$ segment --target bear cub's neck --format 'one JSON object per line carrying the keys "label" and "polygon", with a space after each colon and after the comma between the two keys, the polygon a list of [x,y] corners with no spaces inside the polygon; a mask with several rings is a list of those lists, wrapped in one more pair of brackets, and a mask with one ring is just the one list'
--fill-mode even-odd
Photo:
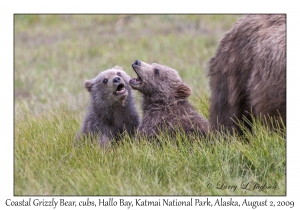
{"label": "bear cub's neck", "polygon": [[120,117],[124,115],[129,114],[127,112],[131,113],[131,111],[134,107],[133,98],[131,94],[129,94],[125,100],[126,101],[121,102],[117,101],[111,104],[103,103],[99,104],[95,103],[92,103],[90,108],[93,110],[94,114],[95,114],[100,118],[113,118]]}
{"label": "bear cub's neck", "polygon": [[179,99],[172,97],[173,98],[159,97],[161,98],[156,97],[146,96],[144,94],[143,98],[142,105],[144,112],[149,110],[153,111],[158,110],[163,110],[167,112],[169,111],[172,112],[178,109],[175,107],[187,106],[191,106],[187,99]]}

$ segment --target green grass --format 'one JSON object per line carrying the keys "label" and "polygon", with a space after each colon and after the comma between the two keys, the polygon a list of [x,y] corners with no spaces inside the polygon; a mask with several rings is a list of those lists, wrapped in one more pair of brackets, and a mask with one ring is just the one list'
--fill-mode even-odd
{"label": "green grass", "polygon": [[[149,63],[155,62],[175,68],[183,79],[193,90],[190,100],[200,114],[208,119],[209,95],[208,80],[206,76],[207,62],[214,52],[224,32],[229,29],[239,16],[232,15],[55,15],[15,15],[15,66],[14,81],[15,103],[14,176],[14,195],[286,195],[286,155],[285,132],[271,132],[257,121],[253,123],[254,130],[253,134],[246,133],[249,142],[242,141],[240,137],[221,134],[212,134],[205,139],[195,136],[186,136],[178,131],[176,137],[171,137],[164,133],[160,134],[160,143],[151,143],[144,139],[137,141],[125,136],[122,142],[106,149],[99,147],[96,143],[85,140],[79,145],[74,145],[73,140],[83,119],[89,99],[88,95],[83,86],[84,80],[93,78],[100,72],[116,65],[122,66],[131,76],[135,75],[130,65],[136,58]],[[276,189],[252,190],[240,189],[241,184],[247,182],[277,187]],[[230,186],[237,186],[237,190],[227,189],[218,189],[222,184]],[[140,106],[140,95],[134,90],[136,101]]]}
{"label": "green grass", "polygon": [[[285,195],[285,139],[280,133],[270,132],[256,121],[254,125],[254,135],[247,134],[249,144],[236,137],[228,137],[221,135],[212,135],[207,139],[191,136],[187,137],[179,131],[174,138],[162,133],[159,139],[160,143],[151,143],[144,139],[137,141],[126,136],[122,142],[109,148],[100,148],[96,143],[86,140],[77,145],[72,144],[74,137],[79,127],[79,120],[78,113],[70,111],[65,105],[44,115],[33,117],[31,113],[24,111],[23,117],[16,119],[15,144],[15,195],[22,195],[169,195]],[[276,190],[244,190],[239,187],[244,182],[256,182],[270,186],[277,186]],[[236,191],[217,189],[218,182],[224,182],[228,185],[238,185]],[[212,183],[214,188],[207,187],[208,183]]]}

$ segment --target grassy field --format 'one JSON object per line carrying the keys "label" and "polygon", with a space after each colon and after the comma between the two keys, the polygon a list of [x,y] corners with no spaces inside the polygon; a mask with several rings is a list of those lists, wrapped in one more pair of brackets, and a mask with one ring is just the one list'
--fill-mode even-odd
{"label": "grassy field", "polygon": [[[16,15],[14,19],[15,35],[14,91],[15,105],[14,190],[15,195],[286,195],[286,147],[284,134],[269,131],[254,120],[254,131],[252,136],[247,132],[248,144],[236,136],[212,135],[205,139],[194,136],[187,137],[179,132],[175,141],[165,134],[160,135],[160,144],[150,143],[145,139],[139,142],[126,136],[121,143],[110,148],[99,148],[95,143],[83,142],[78,146],[73,146],[73,140],[84,117],[89,100],[89,96],[83,85],[85,80],[93,78],[100,72],[116,65],[122,66],[129,75],[136,76],[130,65],[137,59],[150,63],[155,62],[175,68],[183,79],[193,90],[190,101],[204,117],[208,118],[208,105],[209,89],[206,75],[208,59],[213,55],[222,36],[237,19],[239,15]],[[134,91],[138,107],[140,104],[140,95]]]}

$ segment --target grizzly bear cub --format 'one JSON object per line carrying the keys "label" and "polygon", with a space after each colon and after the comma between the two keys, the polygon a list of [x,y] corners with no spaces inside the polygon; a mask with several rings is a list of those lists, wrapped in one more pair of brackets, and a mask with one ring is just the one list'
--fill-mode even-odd
{"label": "grizzly bear cub", "polygon": [[245,126],[251,130],[251,124],[252,116],[265,119],[268,125],[272,125],[269,117],[273,117],[279,125],[286,124],[286,19],[285,15],[246,15],[238,20],[234,25],[231,30],[227,32],[222,40],[221,40],[215,55],[209,62],[209,70],[210,86],[211,90],[209,123],[213,129],[220,130],[224,127],[231,132],[234,130],[241,134],[242,132],[236,122],[239,121],[243,122]]}
{"label": "grizzly bear cub", "polygon": [[90,104],[84,121],[82,125],[81,130],[77,135],[77,139],[83,135],[88,136],[99,135],[99,144],[105,146],[113,138],[118,139],[119,135],[126,131],[131,135],[133,135],[139,124],[139,117],[133,98],[131,91],[131,88],[128,83],[130,78],[127,73],[123,71],[121,67],[116,66],[113,68],[102,72],[95,78],[91,80],[87,80],[85,83],[85,87],[90,94]]}
{"label": "grizzly bear cub", "polygon": [[191,89],[181,81],[182,80],[177,71],[169,67],[154,63],[150,65],[137,59],[132,65],[133,68],[137,75],[137,78],[132,78],[129,82],[132,88],[142,93],[143,97],[142,107],[143,113],[142,121],[138,129],[138,132],[149,137],[154,137],[161,131],[167,131],[171,133],[175,132],[178,129],[183,129],[184,132],[189,133],[195,133],[205,135],[208,131],[208,122],[201,116],[197,113],[187,99],[191,93]]}

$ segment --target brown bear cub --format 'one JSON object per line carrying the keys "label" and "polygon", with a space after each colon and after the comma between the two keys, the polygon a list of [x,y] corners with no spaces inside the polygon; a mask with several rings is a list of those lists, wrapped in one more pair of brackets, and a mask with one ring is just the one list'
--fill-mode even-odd
{"label": "brown bear cub", "polygon": [[183,129],[184,132],[189,133],[196,133],[204,135],[208,132],[208,122],[201,116],[197,113],[187,99],[191,93],[191,89],[183,83],[177,71],[169,67],[154,63],[150,65],[137,59],[132,65],[133,68],[137,75],[137,78],[132,78],[129,82],[132,88],[142,93],[143,97],[142,107],[143,113],[142,121],[138,129],[139,133],[148,137],[154,137],[161,131],[167,131],[171,133],[175,132],[178,129]]}
{"label": "brown bear cub", "polygon": [[139,116],[134,102],[129,83],[130,77],[123,71],[121,67],[116,66],[113,68],[102,72],[95,78],[91,80],[87,80],[85,83],[85,87],[90,94],[90,104],[83,124],[77,138],[81,137],[83,135],[89,136],[98,135],[99,137],[99,144],[105,146],[113,138],[118,139],[119,135],[126,131],[131,135],[133,135],[139,124]]}
{"label": "brown bear cub", "polygon": [[238,120],[242,121],[251,131],[251,118],[251,114],[255,117],[261,117],[266,118],[268,125],[269,116],[279,120],[280,115],[285,126],[286,122],[286,15],[248,15],[239,19],[234,25],[231,30],[226,33],[224,37],[220,42],[215,56],[209,62],[209,72],[211,93],[209,122],[213,129],[221,130],[223,126],[231,131],[235,130],[242,133],[236,122]]}

